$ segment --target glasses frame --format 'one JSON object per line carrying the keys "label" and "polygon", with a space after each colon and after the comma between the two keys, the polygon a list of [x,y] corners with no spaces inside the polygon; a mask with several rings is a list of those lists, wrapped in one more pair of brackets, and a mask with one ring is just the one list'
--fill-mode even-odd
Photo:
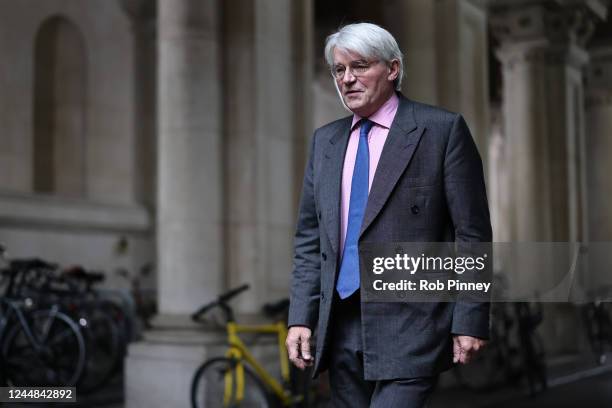
{"label": "glasses frame", "polygon": [[[382,61],[377,59],[375,60],[357,60],[349,62],[348,68],[342,64],[338,64],[334,65],[330,68],[330,72],[332,76],[335,80],[341,80],[345,77],[347,70],[353,76],[357,78],[367,75],[368,71],[375,65]],[[344,69],[341,74],[336,74],[336,68],[343,67]]]}

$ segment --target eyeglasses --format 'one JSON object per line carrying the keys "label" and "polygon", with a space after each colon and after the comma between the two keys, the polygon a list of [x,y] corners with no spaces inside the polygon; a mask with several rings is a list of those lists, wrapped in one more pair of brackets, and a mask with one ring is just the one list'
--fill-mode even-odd
{"label": "eyeglasses", "polygon": [[[371,67],[379,62],[379,60],[368,61],[362,60],[359,60],[350,62],[348,69],[353,76],[358,77],[365,75]],[[344,78],[347,68],[343,65],[339,64],[335,65],[331,68],[331,74],[336,80],[340,80]]]}

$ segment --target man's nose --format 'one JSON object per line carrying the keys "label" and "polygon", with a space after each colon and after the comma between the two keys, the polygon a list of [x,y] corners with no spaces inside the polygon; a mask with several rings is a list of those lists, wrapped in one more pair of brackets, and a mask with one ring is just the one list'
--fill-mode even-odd
{"label": "man's nose", "polygon": [[342,82],[347,83],[351,83],[355,81],[356,79],[356,77],[355,77],[350,69],[346,69],[342,78],[341,77]]}

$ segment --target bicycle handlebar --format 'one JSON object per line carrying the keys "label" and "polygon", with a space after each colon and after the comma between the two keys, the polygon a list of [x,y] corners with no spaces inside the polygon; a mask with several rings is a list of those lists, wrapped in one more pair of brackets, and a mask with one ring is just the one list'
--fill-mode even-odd
{"label": "bicycle handlebar", "polygon": [[247,290],[251,287],[250,286],[249,284],[244,284],[239,287],[231,290],[230,290],[224,294],[220,295],[218,299],[218,302],[222,302],[224,303],[228,301],[242,292]]}
{"label": "bicycle handlebar", "polygon": [[51,263],[38,258],[33,258],[29,259],[19,259],[10,261],[10,267],[18,270],[41,269],[45,269],[54,270],[58,268],[58,264]]}
{"label": "bicycle handlebar", "polygon": [[225,293],[218,296],[217,300],[206,304],[202,306],[195,312],[191,316],[192,321],[200,321],[200,316],[216,306],[221,307],[225,313],[228,321],[233,321],[233,315],[232,310],[227,304],[228,301],[234,297],[250,288],[250,284],[245,284],[233,289],[232,289]]}
{"label": "bicycle handlebar", "polygon": [[103,272],[95,271],[89,271],[82,267],[78,265],[74,265],[63,270],[60,276],[66,279],[71,279],[77,281],[85,282],[88,288],[92,285],[104,281],[106,277]]}

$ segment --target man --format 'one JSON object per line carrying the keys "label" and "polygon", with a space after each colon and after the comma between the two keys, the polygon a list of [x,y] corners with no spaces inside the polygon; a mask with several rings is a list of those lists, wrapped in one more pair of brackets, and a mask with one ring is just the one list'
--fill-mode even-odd
{"label": "man", "polygon": [[[377,25],[361,23],[346,26],[326,39],[325,55],[341,99],[353,115],[315,130],[305,174],[297,224],[287,343],[290,360],[300,369],[314,364],[315,375],[329,368],[333,406],[360,407],[422,407],[436,383],[439,373],[457,363],[467,363],[488,338],[489,308],[487,303],[420,303],[362,302],[360,296],[358,244],[379,242],[491,242],[491,229],[481,161],[466,124],[460,115],[408,100],[399,93],[403,71],[402,54],[391,34]],[[315,359],[309,343],[315,327],[317,331]]]}

